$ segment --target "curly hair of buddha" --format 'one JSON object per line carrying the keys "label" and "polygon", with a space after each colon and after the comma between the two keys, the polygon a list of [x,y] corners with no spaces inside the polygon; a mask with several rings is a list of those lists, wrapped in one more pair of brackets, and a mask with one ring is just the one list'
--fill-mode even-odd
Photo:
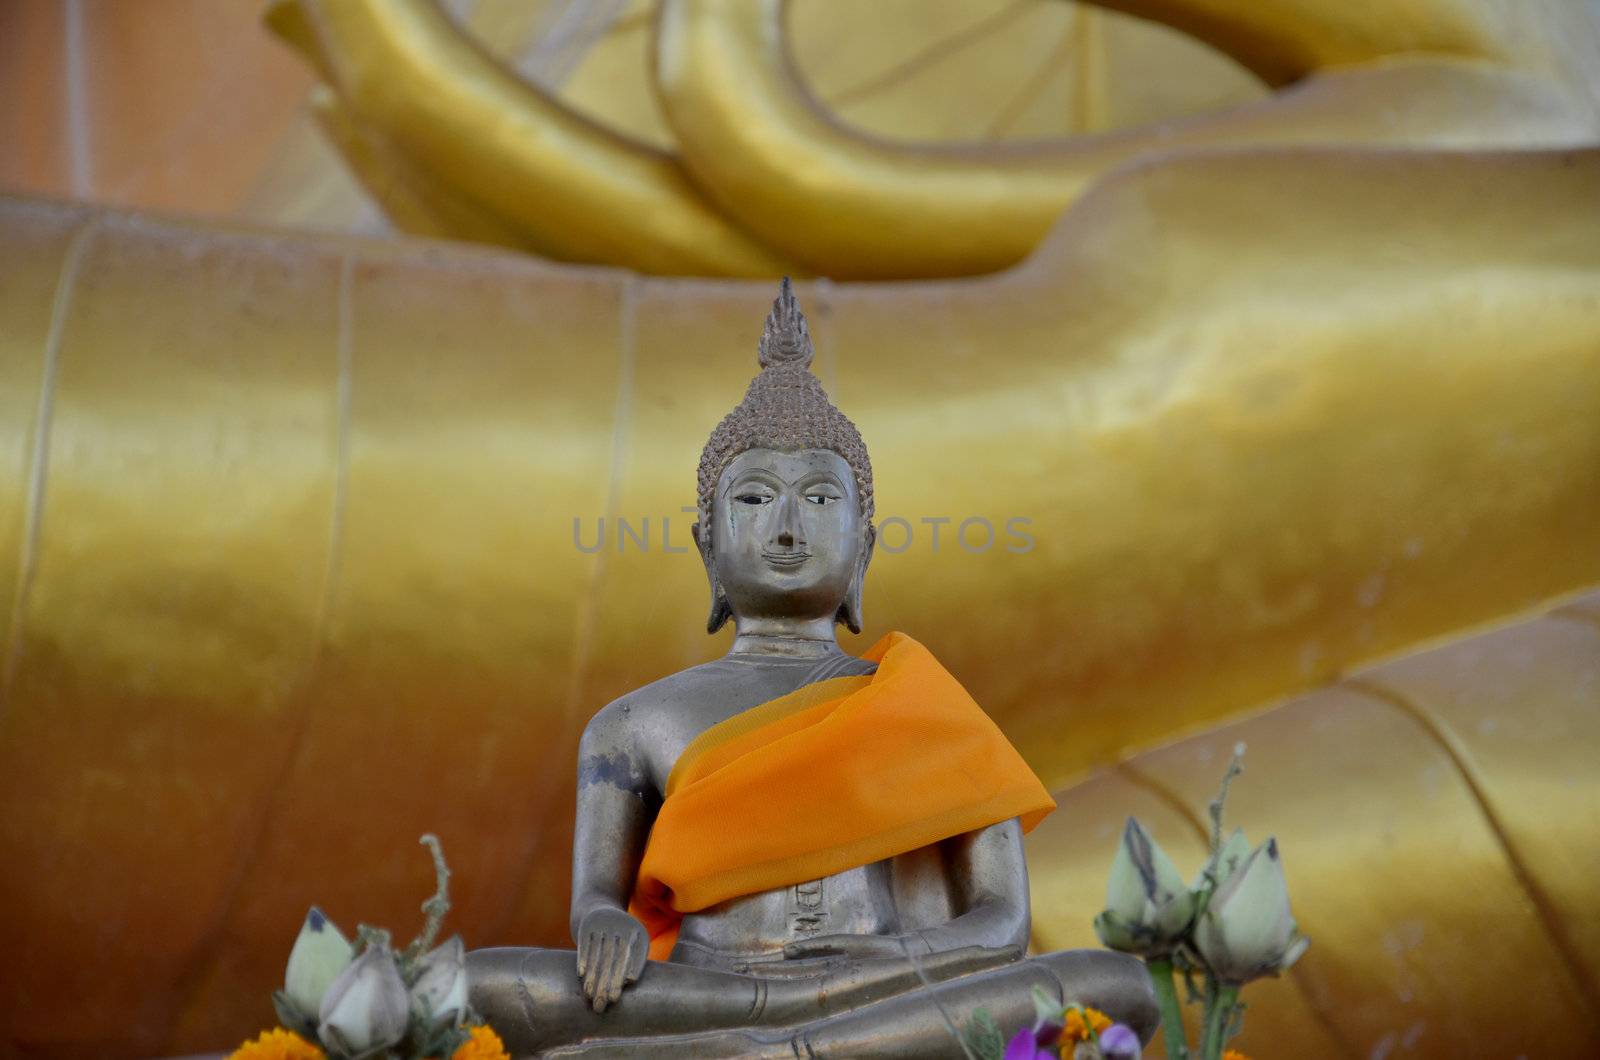
{"label": "curly hair of buddha", "polygon": [[856,425],[831,403],[817,378],[809,371],[814,352],[808,329],[789,279],[785,277],[766,321],[758,352],[761,370],[749,386],[743,399],[716,427],[703,450],[698,469],[698,505],[700,524],[708,526],[714,495],[721,474],[739,454],[757,448],[784,450],[823,449],[839,454],[851,468],[856,483],[861,513],[870,525],[874,512],[873,480],[869,456]]}

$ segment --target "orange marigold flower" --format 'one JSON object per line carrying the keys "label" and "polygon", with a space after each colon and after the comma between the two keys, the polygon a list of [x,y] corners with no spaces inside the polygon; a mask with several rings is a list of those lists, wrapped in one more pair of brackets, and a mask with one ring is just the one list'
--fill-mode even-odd
{"label": "orange marigold flower", "polygon": [[484,1024],[469,1028],[471,1037],[454,1051],[450,1060],[511,1060],[503,1043],[494,1030]]}
{"label": "orange marigold flower", "polygon": [[1072,1008],[1065,1011],[1062,1041],[1074,1043],[1084,1042],[1090,1040],[1090,1028],[1096,1037],[1102,1032],[1111,1026],[1113,1021],[1105,1014],[1094,1008],[1085,1006],[1081,1011],[1077,1008]]}
{"label": "orange marigold flower", "polygon": [[1245,1054],[1237,1050],[1228,1049],[1224,1052],[1222,1060],[1250,1060]]}
{"label": "orange marigold flower", "polygon": [[321,1048],[288,1030],[278,1028],[260,1034],[254,1041],[247,1041],[229,1055],[228,1060],[326,1060],[325,1054]]}

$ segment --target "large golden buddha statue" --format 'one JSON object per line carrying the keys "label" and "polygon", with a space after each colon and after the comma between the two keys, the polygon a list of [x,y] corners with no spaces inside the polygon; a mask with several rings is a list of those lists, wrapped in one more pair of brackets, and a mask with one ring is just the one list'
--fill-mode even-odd
{"label": "large golden buddha statue", "polygon": [[834,637],[837,623],[860,633],[862,584],[874,543],[872,470],[862,438],[809,372],[812,350],[804,318],[786,279],[760,342],[760,375],[707,442],[699,467],[697,541],[711,584],[710,632],[733,620],[737,633],[727,654],[624,695],[595,714],[581,739],[570,925],[577,950],[490,948],[469,959],[473,1004],[521,1054],[736,1056],[961,1056],[955,1029],[980,1005],[1012,1026],[1032,1018],[1034,988],[1102,1009],[1150,1036],[1156,1023],[1153,995],[1139,962],[1110,952],[1067,951],[1026,960],[1030,916],[1022,834],[1055,807],[1044,787],[999,730],[925,648],[902,633],[889,633],[861,658],[844,653]]}

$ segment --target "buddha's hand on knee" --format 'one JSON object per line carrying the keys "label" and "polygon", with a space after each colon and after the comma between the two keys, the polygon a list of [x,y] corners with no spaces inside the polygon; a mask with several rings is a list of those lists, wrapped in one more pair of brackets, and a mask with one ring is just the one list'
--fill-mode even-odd
{"label": "buddha's hand on knee", "polygon": [[619,1000],[624,987],[636,981],[642,972],[648,957],[650,938],[642,923],[622,909],[596,908],[584,916],[578,929],[577,972],[582,982],[584,994],[596,1012],[603,1012],[607,1006]]}
{"label": "buddha's hand on knee", "polygon": [[895,957],[904,958],[909,954],[912,958],[922,958],[929,954],[929,948],[921,938],[916,935],[827,934],[795,941],[784,946],[785,959],[839,956],[855,959]]}

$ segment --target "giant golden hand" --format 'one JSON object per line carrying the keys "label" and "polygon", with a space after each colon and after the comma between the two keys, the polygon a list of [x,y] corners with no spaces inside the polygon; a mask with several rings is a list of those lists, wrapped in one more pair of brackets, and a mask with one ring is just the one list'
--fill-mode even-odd
{"label": "giant golden hand", "polygon": [[807,91],[787,53],[783,0],[662,0],[655,30],[654,83],[675,143],[671,155],[609,132],[472,46],[430,0],[277,0],[271,22],[317,64],[334,90],[318,104],[352,167],[401,225],[413,230],[520,246],[562,259],[608,263],[655,273],[770,275],[783,267],[841,279],[972,275],[1021,261],[1069,204],[1116,167],[1199,151],[1283,145],[1462,148],[1520,148],[1579,145],[1600,139],[1595,65],[1583,48],[1600,46],[1600,25],[1583,3],[1512,9],[1489,0],[1430,0],[1426,5],[1355,5],[1316,0],[1130,0],[1112,5],[1193,31],[1283,89],[1261,103],[1155,126],[1019,145],[893,144],[840,125]]}

